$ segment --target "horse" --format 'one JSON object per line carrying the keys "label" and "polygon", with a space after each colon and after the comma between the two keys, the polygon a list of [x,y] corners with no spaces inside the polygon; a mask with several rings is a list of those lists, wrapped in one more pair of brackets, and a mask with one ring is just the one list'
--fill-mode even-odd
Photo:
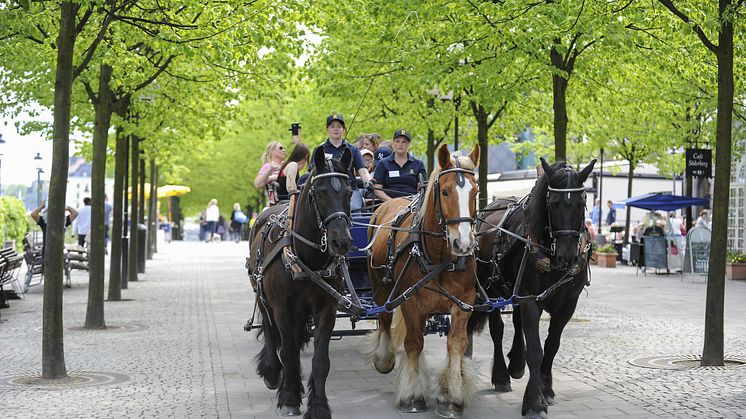
{"label": "horse", "polygon": [[[553,404],[555,395],[552,380],[552,365],[559,348],[562,332],[574,313],[580,293],[588,283],[588,261],[591,238],[585,228],[584,219],[586,200],[584,183],[595,165],[595,159],[578,173],[566,162],[558,162],[550,166],[542,157],[541,162],[543,171],[529,195],[521,199],[498,199],[482,210],[477,226],[478,246],[477,259],[479,283],[491,297],[512,298],[514,303],[513,320],[515,334],[508,357],[511,363],[506,367],[502,351],[503,323],[499,309],[490,313],[474,313],[469,322],[469,334],[482,328],[488,317],[494,348],[492,374],[492,383],[497,392],[511,391],[510,378],[521,378],[528,363],[530,377],[523,397],[522,415],[531,418],[545,417],[548,405]],[[544,310],[551,316],[548,334],[542,348],[539,333],[539,319]]]}
{"label": "horse", "polygon": [[[471,372],[464,364],[464,352],[467,344],[466,327],[470,312],[461,310],[470,308],[476,299],[476,273],[473,253],[476,242],[474,232],[478,186],[474,178],[474,168],[479,159],[480,148],[476,145],[469,156],[451,156],[446,144],[438,149],[439,168],[431,174],[426,190],[411,202],[406,198],[398,198],[385,202],[373,213],[368,233],[370,246],[368,270],[376,304],[388,308],[379,317],[377,329],[369,334],[365,354],[379,373],[387,374],[393,369],[396,363],[396,349],[403,345],[406,353],[398,375],[396,401],[397,406],[407,412],[425,412],[432,399],[429,367],[421,353],[424,345],[423,330],[429,314],[446,313],[451,314],[451,327],[447,339],[448,364],[440,377],[435,395],[436,412],[447,417],[461,417],[465,403],[469,402],[473,386]],[[402,303],[393,316],[388,309]],[[388,227],[390,234],[378,234]]]}
{"label": "horse", "polygon": [[[330,368],[329,345],[336,319],[337,301],[332,294],[342,288],[342,279],[338,266],[353,245],[350,233],[350,206],[351,186],[348,174],[352,163],[352,153],[347,149],[340,160],[326,160],[323,150],[320,146],[313,154],[315,166],[291,209],[286,205],[275,205],[264,211],[257,219],[251,231],[251,251],[247,263],[262,319],[261,326],[265,344],[256,357],[256,371],[270,390],[277,389],[277,406],[281,416],[299,416],[303,390],[301,373],[300,350],[309,341],[310,321],[314,324],[314,353],[311,372],[308,382],[308,398],[305,418],[331,418],[325,387]],[[287,225],[287,217],[292,217],[292,225]]]}

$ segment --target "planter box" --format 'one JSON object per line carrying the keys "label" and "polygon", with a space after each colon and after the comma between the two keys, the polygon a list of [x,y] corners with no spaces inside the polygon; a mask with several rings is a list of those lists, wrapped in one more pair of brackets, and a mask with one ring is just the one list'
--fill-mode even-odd
{"label": "planter box", "polygon": [[615,253],[600,253],[596,253],[597,262],[599,267],[615,268],[616,264],[617,254]]}
{"label": "planter box", "polygon": [[726,278],[733,280],[746,280],[746,263],[734,263],[726,262]]}

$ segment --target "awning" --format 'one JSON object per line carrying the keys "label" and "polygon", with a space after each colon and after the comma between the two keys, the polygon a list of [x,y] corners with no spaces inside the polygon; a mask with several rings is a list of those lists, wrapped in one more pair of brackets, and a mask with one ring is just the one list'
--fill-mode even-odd
{"label": "awning", "polygon": [[620,202],[628,206],[645,209],[653,211],[657,210],[670,211],[693,206],[705,206],[709,204],[708,199],[658,193],[646,194],[629,198]]}

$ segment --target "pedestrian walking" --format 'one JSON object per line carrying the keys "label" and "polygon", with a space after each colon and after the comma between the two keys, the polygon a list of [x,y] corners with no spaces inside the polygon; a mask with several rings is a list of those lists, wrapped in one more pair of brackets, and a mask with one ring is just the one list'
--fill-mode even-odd
{"label": "pedestrian walking", "polygon": [[90,232],[91,222],[91,197],[85,197],[83,206],[77,210],[78,214],[75,221],[74,233],[77,234],[77,241],[79,246],[85,246],[87,237]]}
{"label": "pedestrian walking", "polygon": [[213,239],[216,232],[218,221],[219,223],[220,215],[217,199],[212,199],[209,203],[205,211],[206,229],[206,242],[211,242]]}

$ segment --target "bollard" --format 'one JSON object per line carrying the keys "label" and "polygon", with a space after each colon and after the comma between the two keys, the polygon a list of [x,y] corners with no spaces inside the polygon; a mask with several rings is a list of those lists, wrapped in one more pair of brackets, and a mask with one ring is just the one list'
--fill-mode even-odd
{"label": "bollard", "polygon": [[146,255],[146,247],[147,231],[147,227],[143,224],[138,223],[137,252],[137,269],[138,273],[145,273]]}

